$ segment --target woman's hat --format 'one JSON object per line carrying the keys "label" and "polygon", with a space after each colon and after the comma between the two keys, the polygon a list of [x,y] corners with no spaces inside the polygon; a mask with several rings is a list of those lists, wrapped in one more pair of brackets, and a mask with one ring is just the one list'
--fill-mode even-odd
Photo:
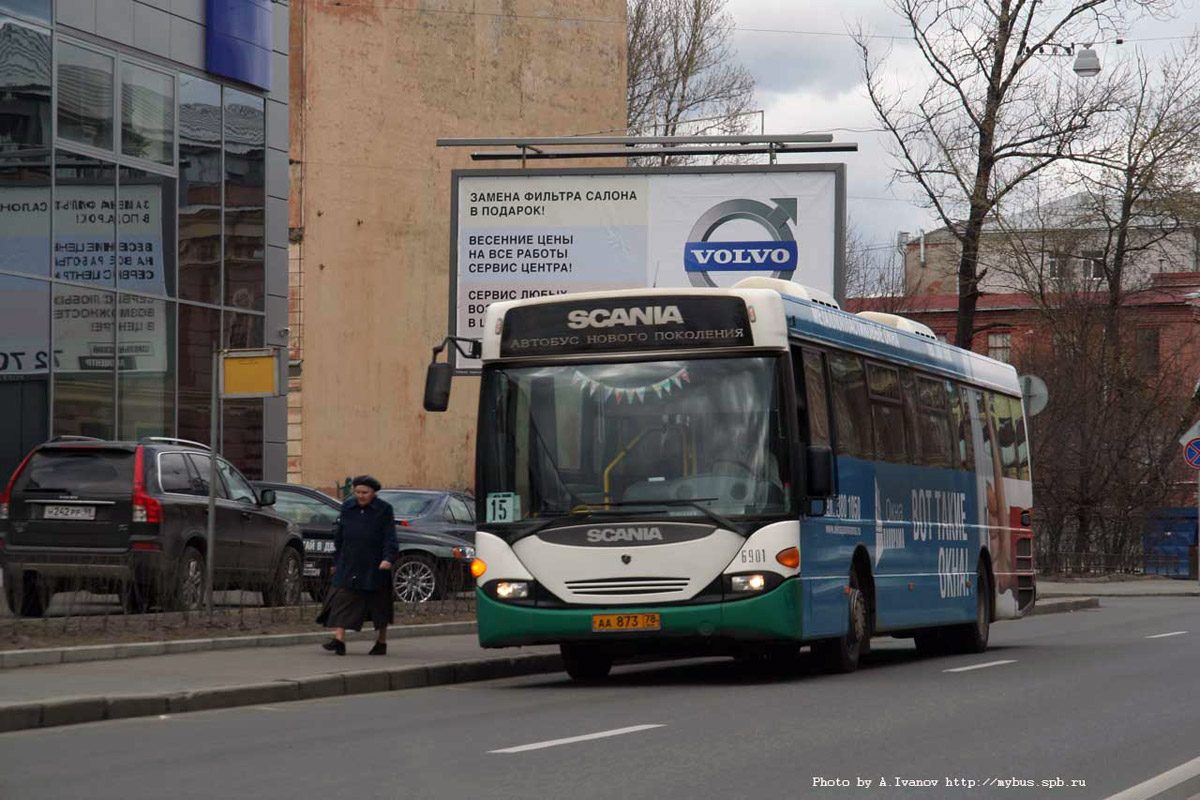
{"label": "woman's hat", "polygon": [[381,489],[381,484],[377,479],[369,475],[360,475],[352,479],[352,486],[356,486],[363,485],[377,492]]}

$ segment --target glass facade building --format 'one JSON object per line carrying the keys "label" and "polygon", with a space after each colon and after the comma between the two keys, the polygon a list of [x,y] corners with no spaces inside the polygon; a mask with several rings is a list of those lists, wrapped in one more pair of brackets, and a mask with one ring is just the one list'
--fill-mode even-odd
{"label": "glass facade building", "polygon": [[[174,38],[161,48],[129,46],[135,31],[109,39],[70,16],[80,5],[69,0],[0,0],[0,475],[4,481],[32,446],[55,435],[83,435],[115,440],[167,435],[209,443],[213,348],[254,348],[278,343],[286,334],[286,258],[269,258],[268,240],[286,246],[286,229],[268,232],[268,188],[286,211],[286,102],[272,101],[269,89],[245,85],[205,71],[202,56],[173,61]],[[283,477],[285,444],[269,452],[267,427],[285,427],[285,402],[242,400],[224,402],[220,410],[221,450],[250,477]],[[283,114],[283,139],[268,156],[268,117]],[[282,288],[268,293],[268,260],[282,265]],[[268,159],[284,164],[284,179],[268,187]],[[202,32],[204,23],[178,18]],[[286,213],[272,215],[286,227]]]}

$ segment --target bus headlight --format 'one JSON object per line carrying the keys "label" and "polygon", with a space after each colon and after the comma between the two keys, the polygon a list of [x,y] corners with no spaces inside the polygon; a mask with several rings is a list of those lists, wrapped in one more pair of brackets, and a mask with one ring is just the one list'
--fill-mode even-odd
{"label": "bus headlight", "polygon": [[766,577],[762,574],[753,574],[751,575],[735,575],[731,577],[731,588],[733,592],[738,593],[757,592],[763,590],[766,584]]}
{"label": "bus headlight", "polygon": [[522,581],[500,581],[495,586],[495,591],[496,595],[499,599],[506,600],[527,599],[529,596],[529,586],[528,582]]}

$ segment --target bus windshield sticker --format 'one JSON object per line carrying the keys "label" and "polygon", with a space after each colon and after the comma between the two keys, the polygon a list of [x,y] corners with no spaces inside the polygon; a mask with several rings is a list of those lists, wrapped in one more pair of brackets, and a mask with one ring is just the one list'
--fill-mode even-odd
{"label": "bus windshield sticker", "polygon": [[520,499],[517,494],[510,492],[496,492],[487,494],[486,503],[486,523],[495,524],[511,523],[520,519]]}

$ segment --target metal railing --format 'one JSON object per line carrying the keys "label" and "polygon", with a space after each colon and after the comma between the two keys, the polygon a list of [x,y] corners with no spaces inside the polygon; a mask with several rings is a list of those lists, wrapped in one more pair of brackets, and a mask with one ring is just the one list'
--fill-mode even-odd
{"label": "metal railing", "polygon": [[1079,552],[1075,553],[1039,554],[1037,561],[1038,572],[1043,575],[1088,576],[1123,575],[1154,575],[1176,577],[1185,577],[1189,575],[1189,557],[1185,554],[1110,553]]}

